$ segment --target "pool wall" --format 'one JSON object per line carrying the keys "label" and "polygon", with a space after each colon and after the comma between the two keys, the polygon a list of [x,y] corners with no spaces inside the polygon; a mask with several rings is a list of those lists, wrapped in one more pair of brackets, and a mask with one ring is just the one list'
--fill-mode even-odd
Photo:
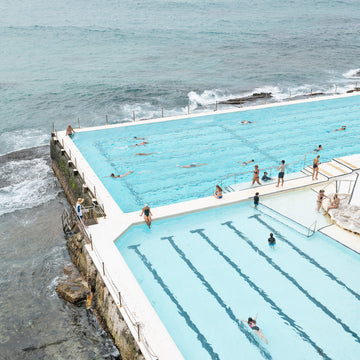
{"label": "pool wall", "polygon": [[[121,210],[69,136],[65,136],[65,131],[55,131],[52,138],[52,149],[54,144],[62,148],[91,192],[103,208],[106,214],[106,219],[99,219],[98,224],[89,227],[86,231],[91,240],[91,244],[84,245],[83,249],[88,253],[112,299],[113,304],[118,308],[134,338],[134,343],[137,344],[146,359],[183,359],[183,357],[142,290],[131,271],[114,244],[130,227],[144,222],[139,212],[125,213]],[[152,209],[154,221],[198,211],[232,204],[248,200],[254,196],[256,187],[226,194],[219,200],[211,196],[185,202],[160,207]],[[303,178],[286,181],[283,188],[275,188],[273,184],[262,186],[260,191],[262,196],[270,195],[278,192],[282,192],[313,185],[317,183],[328,183],[329,177],[325,175],[320,175],[319,180],[315,182],[308,176]],[[184,118],[183,115],[169,118],[150,120],[143,122],[126,123],[89,128],[77,129],[78,132],[108,129],[115,127],[137,126],[157,122],[171,121]],[[291,104],[318,101],[350,96],[357,96],[358,93],[338,96],[329,96],[321,98],[293,101],[280,104],[276,103],[251,107],[253,109],[268,107],[285,106]],[[223,111],[220,113],[228,113],[249,110],[249,108],[243,108],[236,110]],[[206,114],[187,115],[190,118],[214,114],[214,112]],[[138,334],[140,322],[141,324],[141,337],[140,342]]]}

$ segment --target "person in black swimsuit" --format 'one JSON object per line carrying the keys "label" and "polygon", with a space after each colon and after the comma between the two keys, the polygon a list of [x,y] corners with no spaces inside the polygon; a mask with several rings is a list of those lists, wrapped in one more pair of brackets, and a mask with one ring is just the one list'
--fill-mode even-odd
{"label": "person in black swimsuit", "polygon": [[318,167],[320,163],[319,161],[320,155],[316,155],[318,156],[313,160],[313,167],[312,180],[314,180],[314,176],[316,181],[318,178],[319,167],[318,169]]}
{"label": "person in black swimsuit", "polygon": [[324,198],[328,198],[328,196],[326,196],[324,192],[325,192],[324,190],[320,190],[318,195],[317,202],[317,212],[319,212],[321,205],[322,207],[322,202]]}
{"label": "person in black swimsuit", "polygon": [[249,317],[248,320],[244,320],[240,319],[239,320],[247,323],[249,326],[254,332],[257,336],[261,338],[267,345],[268,343],[268,341],[262,332],[262,330],[256,325],[257,313],[256,316],[253,318]]}
{"label": "person in black swimsuit", "polygon": [[151,223],[152,219],[151,218],[152,214],[150,208],[146,203],[141,213],[140,216],[144,215],[144,219],[149,228],[151,228]]}

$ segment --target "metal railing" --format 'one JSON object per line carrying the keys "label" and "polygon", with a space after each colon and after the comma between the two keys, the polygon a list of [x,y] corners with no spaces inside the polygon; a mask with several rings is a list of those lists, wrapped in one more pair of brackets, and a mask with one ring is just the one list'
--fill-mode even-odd
{"label": "metal railing", "polygon": [[62,219],[64,233],[67,228],[70,232],[77,224],[80,231],[84,237],[87,244],[91,244],[91,253],[97,258],[97,262],[101,265],[101,269],[98,269],[103,279],[106,277],[108,286],[110,286],[114,295],[118,296],[113,298],[117,304],[118,311],[123,310],[126,314],[131,326],[133,327],[137,334],[137,342],[141,342],[152,360],[158,360],[158,358],[147,341],[142,331],[142,324],[138,322],[125,301],[124,297],[112,278],[109,270],[102,259],[98,250],[94,244],[91,235],[82,221],[77,218],[75,208],[72,207],[70,212],[66,209],[64,209],[61,219]]}
{"label": "metal railing", "polygon": [[350,203],[353,194],[354,188],[355,186],[352,186],[354,184],[355,185],[356,182],[358,177],[358,173],[356,179],[334,179],[332,180],[323,188],[324,190],[331,185],[333,185],[335,182],[335,193],[338,194],[341,189],[341,183],[346,182],[350,183],[349,184],[348,191],[344,193],[349,196],[348,203]]}
{"label": "metal railing", "polygon": [[[317,221],[313,221],[315,222],[311,224],[307,229],[308,229],[307,236],[308,237],[312,236],[316,231],[316,229]],[[313,226],[313,230],[312,228]]]}

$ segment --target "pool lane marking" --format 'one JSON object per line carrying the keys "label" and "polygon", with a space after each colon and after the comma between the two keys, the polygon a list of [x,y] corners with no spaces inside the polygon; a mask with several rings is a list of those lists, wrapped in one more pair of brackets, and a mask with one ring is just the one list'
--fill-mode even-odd
{"label": "pool lane marking", "polygon": [[251,280],[249,276],[242,272],[238,265],[225,254],[216,244],[212,242],[208,236],[204,233],[205,229],[197,229],[195,230],[191,230],[190,233],[196,233],[200,235],[213,249],[216,252],[231,266],[244,281],[264,299],[278,314],[283,320],[287,321],[290,326],[293,327],[303,340],[310,343],[312,347],[320,354],[320,350],[324,359],[330,359],[324,352],[309,336],[306,332],[302,330],[300,326],[296,324],[295,320],[294,320],[285,313],[283,311],[266,293],[263,289],[258,286]]}
{"label": "pool lane marking", "polygon": [[150,272],[153,276],[156,281],[161,287],[162,289],[176,306],[180,315],[184,318],[188,326],[197,334],[197,338],[200,342],[202,346],[208,353],[212,359],[216,360],[220,360],[219,356],[214,350],[205,337],[200,331],[195,324],[191,319],[189,315],[184,309],[170,290],[161,277],[153,267],[151,263],[143,253],[139,250],[140,244],[136,245],[132,245],[127,247],[133,250],[138,256],[142,262]]}
{"label": "pool lane marking", "polygon": [[[301,256],[307,259],[309,262],[320,270],[328,277],[333,281],[334,281],[344,288],[360,301],[360,295],[352,289],[348,287],[345,283],[340,280],[326,268],[320,264],[313,258],[311,256],[304,252],[290,241],[288,240],[279,232],[277,230],[260,218],[262,216],[257,214],[249,217],[249,219],[252,218],[256,219],[258,222],[266,227],[281,240],[287,244]],[[272,218],[271,215],[264,214],[266,215]],[[262,209],[257,209],[260,210]]]}
{"label": "pool lane marking", "polygon": [[251,344],[255,345],[263,357],[270,360],[273,358],[270,353],[260,345],[258,341],[253,336],[241,321],[237,318],[232,310],[223,300],[210,284],[200,272],[196,268],[186,256],[184,252],[176,245],[173,239],[173,235],[168,237],[162,237],[161,240],[168,240],[171,245],[181,258],[205,287],[208,292],[215,298],[218,303],[225,311],[231,320],[233,320],[237,325],[239,329],[246,337]]}
{"label": "pool lane marking", "polygon": [[287,273],[268,256],[234,226],[232,225],[232,221],[229,221],[222,224],[227,226],[234,231],[236,235],[246,242],[255,252],[266,260],[273,268],[279,272],[292,283],[296,287],[312,302],[326,314],[335,321],[348,333],[360,344],[360,338],[357,333],[350,329],[348,325],[344,323],[324,305],[304,289],[297,281],[297,280]]}

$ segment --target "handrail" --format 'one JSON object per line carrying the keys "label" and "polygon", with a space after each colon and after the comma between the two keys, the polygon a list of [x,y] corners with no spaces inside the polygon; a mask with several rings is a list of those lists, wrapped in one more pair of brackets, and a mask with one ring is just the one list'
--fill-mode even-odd
{"label": "handrail", "polygon": [[[222,182],[226,179],[231,178],[229,177],[234,177],[234,182],[236,185],[236,177],[242,175],[253,173],[253,170],[249,170],[243,172],[227,175],[220,179],[215,185],[215,186],[218,185],[221,187],[222,187]],[[307,155],[311,154],[313,152],[308,152],[301,156],[299,159],[292,163],[286,164],[285,167],[288,172],[288,166],[294,165],[301,161],[303,158],[304,160],[304,164],[303,168],[305,168],[305,164]],[[274,165],[276,166],[272,166],[264,168],[259,169],[259,171],[263,171],[271,169],[274,169],[279,167],[279,165]],[[215,187],[213,186],[209,188],[204,191],[207,192]]]}
{"label": "handrail", "polygon": [[[309,237],[313,235],[316,231],[317,220],[315,220],[308,228],[307,238],[308,237]],[[311,228],[314,224],[314,229],[312,230]],[[309,233],[312,232],[311,234]]]}

